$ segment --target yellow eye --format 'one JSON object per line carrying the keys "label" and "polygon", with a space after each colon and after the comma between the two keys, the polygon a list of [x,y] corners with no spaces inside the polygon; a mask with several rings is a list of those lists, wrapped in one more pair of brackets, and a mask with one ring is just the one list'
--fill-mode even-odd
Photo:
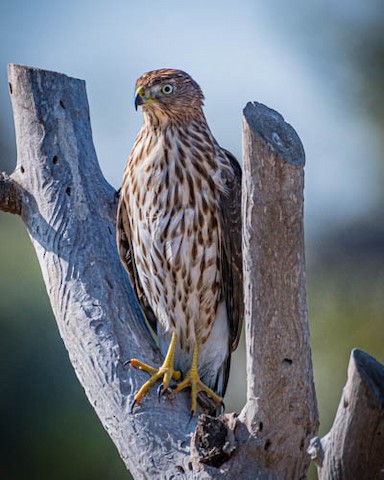
{"label": "yellow eye", "polygon": [[173,85],[169,84],[166,84],[162,86],[161,91],[163,94],[168,95],[172,93],[174,89]]}

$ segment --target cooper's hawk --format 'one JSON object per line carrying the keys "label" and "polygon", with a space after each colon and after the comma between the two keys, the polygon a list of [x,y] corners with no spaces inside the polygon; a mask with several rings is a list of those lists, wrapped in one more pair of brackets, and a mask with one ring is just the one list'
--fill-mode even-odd
{"label": "cooper's hawk", "polygon": [[139,78],[136,84],[135,107],[142,106],[145,121],[138,135],[124,173],[117,218],[117,239],[121,258],[127,269],[149,324],[157,331],[160,348],[166,359],[160,368],[153,368],[135,359],[131,360],[130,364],[150,373],[151,377],[136,394],[134,403],[139,404],[142,397],[157,380],[163,381],[158,390],[159,395],[168,389],[171,379],[182,380],[175,386],[174,393],[190,386],[192,414],[196,409],[196,399],[199,392],[204,392],[219,405],[227,387],[231,353],[237,347],[241,330],[243,311],[243,293],[241,243],[241,170],[235,158],[217,144],[208,126],[202,109],[204,97],[199,85],[184,71],[169,69],[147,72]]}

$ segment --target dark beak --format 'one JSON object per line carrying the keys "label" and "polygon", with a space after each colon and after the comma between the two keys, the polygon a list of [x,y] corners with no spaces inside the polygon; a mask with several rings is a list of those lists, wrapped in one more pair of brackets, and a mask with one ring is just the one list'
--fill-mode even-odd
{"label": "dark beak", "polygon": [[135,97],[134,105],[135,107],[136,112],[138,107],[138,106],[143,105],[141,104],[145,103],[145,98],[138,93],[137,93]]}

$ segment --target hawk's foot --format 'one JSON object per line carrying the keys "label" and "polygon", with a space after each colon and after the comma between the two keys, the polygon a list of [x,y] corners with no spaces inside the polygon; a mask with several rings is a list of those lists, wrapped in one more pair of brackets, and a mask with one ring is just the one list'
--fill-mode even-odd
{"label": "hawk's foot", "polygon": [[201,381],[198,372],[198,356],[199,350],[198,341],[195,344],[193,355],[191,368],[187,373],[184,379],[173,388],[173,393],[177,393],[186,388],[190,386],[191,392],[191,417],[196,413],[198,393],[203,392],[219,406],[224,406],[222,398],[217,394],[210,388]]}
{"label": "hawk's foot", "polygon": [[172,389],[173,393],[177,393],[186,388],[191,387],[191,416],[193,416],[196,411],[197,405],[197,398],[199,393],[203,392],[210,398],[219,406],[223,406],[222,398],[218,395],[210,388],[201,381],[199,376],[197,370],[192,367],[187,373],[184,379],[174,387]]}
{"label": "hawk's foot", "polygon": [[136,394],[133,402],[131,406],[131,412],[135,404],[140,404],[143,396],[148,393],[150,388],[159,380],[162,379],[162,382],[158,390],[158,394],[159,396],[165,392],[169,387],[171,379],[178,380],[181,378],[181,374],[179,370],[174,370],[174,352],[176,344],[176,334],[173,333],[167,355],[162,365],[158,368],[152,367],[136,359],[131,359],[126,363],[136,368],[148,372],[151,376],[149,380],[145,382]]}

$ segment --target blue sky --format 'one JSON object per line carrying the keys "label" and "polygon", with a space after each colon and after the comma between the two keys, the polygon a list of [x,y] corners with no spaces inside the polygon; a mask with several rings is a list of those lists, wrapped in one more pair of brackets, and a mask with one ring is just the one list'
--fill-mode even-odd
{"label": "blue sky", "polygon": [[375,176],[374,161],[379,155],[378,139],[365,117],[360,115],[352,99],[356,90],[355,77],[340,53],[335,34],[338,25],[347,28],[363,18],[365,13],[359,2],[312,2],[310,9],[303,0],[266,2],[246,0],[240,1],[149,1],[141,3],[129,1],[38,1],[14,0],[0,6],[0,119],[10,141],[14,143],[11,108],[7,90],[6,63],[18,63],[58,71],[86,80],[95,143],[100,163],[106,177],[117,188],[120,183],[125,162],[141,122],[141,115],[133,109],[133,84],[144,71],[162,67],[181,68],[190,73],[201,85],[206,97],[206,113],[211,129],[220,143],[241,158],[242,125],[242,109],[249,100],[257,100],[277,110],[294,126],[302,140],[307,154],[306,179],[306,223],[309,236],[369,212],[380,186]]}

